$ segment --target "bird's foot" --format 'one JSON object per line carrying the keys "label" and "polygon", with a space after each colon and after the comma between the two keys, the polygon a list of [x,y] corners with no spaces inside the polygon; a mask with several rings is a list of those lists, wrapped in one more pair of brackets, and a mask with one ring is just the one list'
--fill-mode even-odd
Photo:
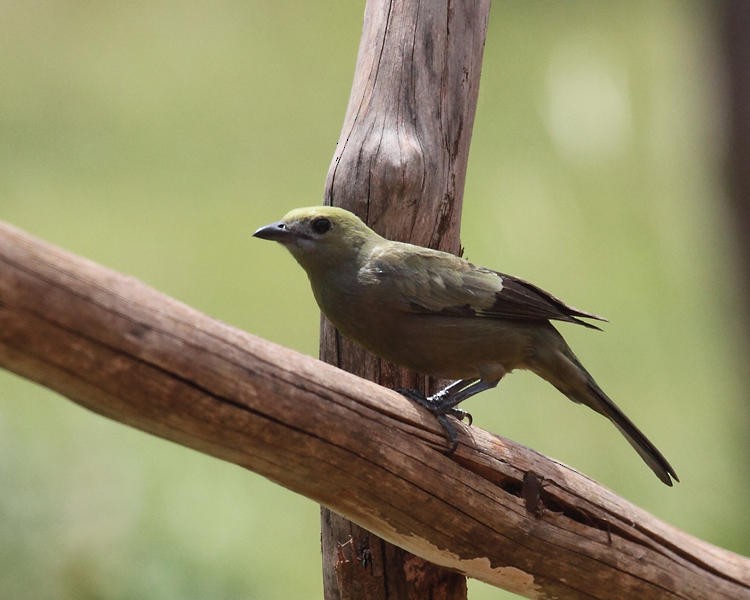
{"label": "bird's foot", "polygon": [[423,393],[413,389],[399,388],[396,391],[430,411],[434,415],[443,428],[445,432],[449,446],[447,454],[452,454],[456,449],[458,444],[455,426],[450,422],[447,416],[451,416],[461,421],[467,419],[470,426],[473,422],[472,415],[466,411],[446,404],[445,401],[448,395],[441,391],[431,396],[425,396]]}
{"label": "bird's foot", "polygon": [[449,415],[461,421],[468,419],[468,424],[472,426],[473,420],[472,415],[467,411],[451,406],[447,406],[443,401],[448,396],[441,391],[431,396],[426,396],[417,390],[404,388],[398,388],[396,391],[427,409],[437,416],[442,415]]}

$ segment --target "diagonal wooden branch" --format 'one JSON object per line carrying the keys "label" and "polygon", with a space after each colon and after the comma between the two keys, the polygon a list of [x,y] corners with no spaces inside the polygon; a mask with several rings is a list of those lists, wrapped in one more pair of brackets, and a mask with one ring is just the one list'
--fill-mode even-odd
{"label": "diagonal wooden branch", "polygon": [[696,539],[660,521],[569,468],[521,446],[473,427],[461,427],[461,446],[453,457],[443,455],[443,435],[433,418],[396,393],[321,362],[222,324],[136,281],[37,240],[8,225],[0,225],[0,365],[51,388],[97,413],[247,468],[327,506],[390,541],[433,562],[529,597],[588,598],[750,598],[750,560]]}

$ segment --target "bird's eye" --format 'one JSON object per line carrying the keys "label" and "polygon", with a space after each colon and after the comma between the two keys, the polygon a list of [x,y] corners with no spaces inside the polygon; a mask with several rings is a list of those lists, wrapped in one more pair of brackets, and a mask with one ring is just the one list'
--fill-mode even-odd
{"label": "bird's eye", "polygon": [[314,232],[318,234],[323,234],[330,230],[332,226],[331,222],[328,218],[322,217],[318,217],[312,221],[311,225]]}

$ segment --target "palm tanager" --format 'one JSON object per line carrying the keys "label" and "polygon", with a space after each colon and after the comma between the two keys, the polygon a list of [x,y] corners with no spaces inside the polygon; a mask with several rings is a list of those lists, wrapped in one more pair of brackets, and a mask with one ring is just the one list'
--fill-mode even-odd
{"label": "palm tanager", "polygon": [[256,230],[254,237],[276,241],[286,247],[306,272],[319,307],[339,331],[378,356],[423,374],[457,380],[428,399],[413,391],[406,394],[430,409],[440,419],[454,450],[457,436],[446,415],[467,416],[456,405],[475,394],[496,386],[504,375],[516,369],[528,369],[545,379],[574,402],[582,403],[611,420],[661,481],[671,486],[677,475],[662,453],[604,393],[549,320],[565,321],[599,329],[583,319],[605,320],[598,316],[574,308],[527,281],[475,265],[449,253],[385,239],[366,226],[356,215],[341,208],[319,206],[292,210],[279,221]]}

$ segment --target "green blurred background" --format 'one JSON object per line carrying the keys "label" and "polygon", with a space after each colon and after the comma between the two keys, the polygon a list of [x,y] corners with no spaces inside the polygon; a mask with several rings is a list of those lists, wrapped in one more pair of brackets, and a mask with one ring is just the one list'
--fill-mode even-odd
{"label": "green blurred background", "polygon": [[[523,372],[468,403],[477,424],[573,465],[659,517],[715,544],[749,554],[747,411],[738,295],[723,192],[721,87],[723,75],[714,5],[695,1],[553,2],[495,2],[491,16],[465,198],[462,240],[470,260],[531,279],[575,305],[609,317],[605,335],[563,326],[567,339],[601,384],[666,454],[683,481],[671,490],[659,483],[609,422],[569,402],[548,385]],[[227,323],[312,355],[317,353],[318,314],[302,271],[282,249],[250,238],[253,230],[297,206],[321,203],[324,180],[344,116],[361,28],[362,2],[152,1],[144,2],[4,2],[0,8],[0,217],[59,246],[131,275]],[[0,597],[18,599],[300,599],[321,597],[318,506],[252,473],[105,420],[36,385],[0,371]],[[480,583],[470,582],[471,599],[516,597]]]}

